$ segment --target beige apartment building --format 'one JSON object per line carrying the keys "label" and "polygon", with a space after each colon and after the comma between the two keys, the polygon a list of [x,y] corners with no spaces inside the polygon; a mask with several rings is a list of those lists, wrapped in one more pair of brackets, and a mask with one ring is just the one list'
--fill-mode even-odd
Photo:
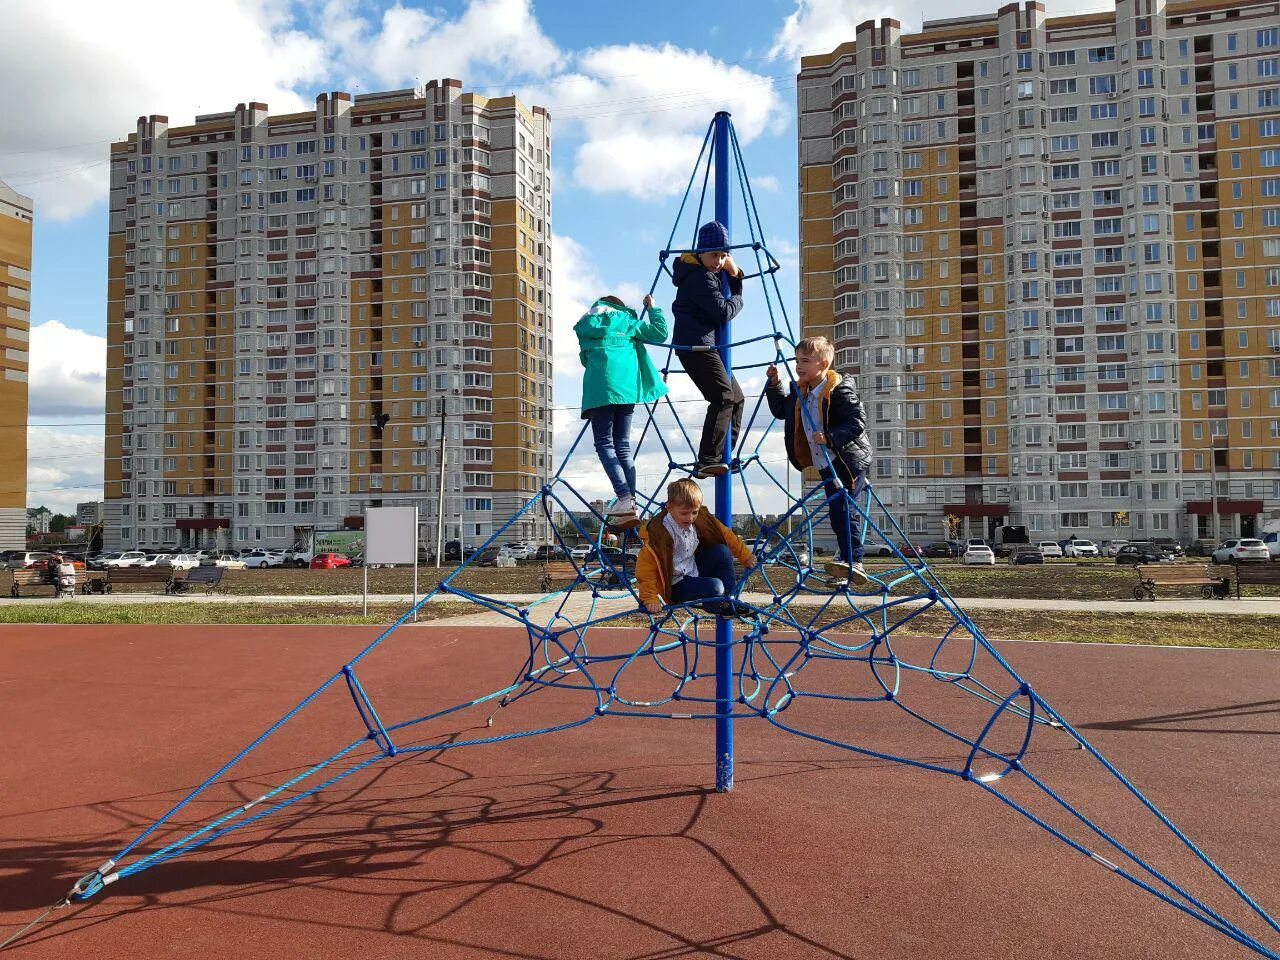
{"label": "beige apartment building", "polygon": [[3,338],[0,350],[0,419],[0,549],[20,550],[26,547],[26,498],[28,387],[33,212],[33,202],[0,182],[0,334]]}
{"label": "beige apartment building", "polygon": [[798,80],[803,328],[833,336],[839,366],[858,375],[877,455],[871,478],[911,534],[988,536],[1001,524],[1024,524],[1036,538],[1210,538],[1215,509],[1223,536],[1252,534],[1280,514],[1280,4],[1120,0],[1114,12],[1051,18],[1042,3],[1009,4],[988,15],[925,23],[922,33],[902,36],[897,21],[868,22],[828,55],[805,57]]}
{"label": "beige apartment building", "polygon": [[[478,544],[544,486],[551,460],[551,123],[549,113],[511,98],[485,99],[446,79],[418,89],[359,95],[321,94],[313,111],[271,116],[265,103],[249,103],[172,128],[163,116],[140,117],[136,132],[112,147],[109,255],[107,424],[105,462],[105,546],[280,547],[306,542],[313,531],[360,527],[365,507],[419,505],[425,543],[434,544],[443,452],[444,536]],[[511,529],[511,537],[537,538],[545,521],[539,516]]]}

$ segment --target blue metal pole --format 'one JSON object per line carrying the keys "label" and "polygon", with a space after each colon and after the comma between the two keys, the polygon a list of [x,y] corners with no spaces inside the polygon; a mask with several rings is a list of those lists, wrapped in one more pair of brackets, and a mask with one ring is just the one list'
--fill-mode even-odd
{"label": "blue metal pole", "polygon": [[[715,680],[716,698],[716,788],[719,793],[732,790],[734,781],[733,714],[733,622],[731,618],[716,617],[716,644]],[[731,238],[730,145],[730,113],[721,110],[714,117],[713,152],[715,171],[714,206],[715,216]],[[731,529],[733,522],[732,487],[732,472],[727,472],[715,479],[716,517]],[[717,343],[719,352],[729,377],[732,378],[731,348],[732,338],[732,322],[727,322],[719,329]],[[723,463],[731,463],[736,439],[730,428],[723,454]],[[727,298],[730,294],[727,275],[720,275],[722,291]]]}

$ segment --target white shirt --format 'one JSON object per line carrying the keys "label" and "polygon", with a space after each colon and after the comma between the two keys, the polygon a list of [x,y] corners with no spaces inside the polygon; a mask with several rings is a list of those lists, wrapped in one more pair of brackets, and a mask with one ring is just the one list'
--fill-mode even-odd
{"label": "white shirt", "polygon": [[664,519],[664,528],[671,534],[673,542],[673,571],[672,586],[687,576],[697,576],[698,572],[695,559],[695,554],[699,544],[696,526],[690,525],[687,529],[678,524],[671,515],[667,514]]}
{"label": "white shirt", "polygon": [[823,425],[821,409],[821,399],[828,383],[824,377],[817,386],[810,391],[807,396],[801,397],[804,408],[801,412],[803,423],[803,428],[811,448],[812,462],[815,467],[824,469],[827,465],[827,457],[824,446],[813,442],[813,433],[823,431]]}

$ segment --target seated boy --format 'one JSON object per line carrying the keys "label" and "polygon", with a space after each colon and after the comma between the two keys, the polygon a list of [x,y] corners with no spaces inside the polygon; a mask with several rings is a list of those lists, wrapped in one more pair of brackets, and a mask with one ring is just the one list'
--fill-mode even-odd
{"label": "seated boy", "polygon": [[860,585],[868,581],[862,563],[864,548],[859,534],[860,520],[855,510],[851,517],[845,495],[836,487],[836,477],[851,496],[858,491],[872,455],[865,431],[865,415],[856,392],[852,376],[842,376],[830,368],[834,355],[833,345],[824,337],[810,337],[797,342],[795,361],[798,392],[783,393],[776,366],[769,366],[766,398],[773,416],[786,422],[785,441],[788,458],[795,468],[818,467],[829,503],[829,516],[837,540],[839,560],[825,565],[827,573],[835,579]]}
{"label": "seated boy", "polygon": [[738,612],[733,601],[720,599],[732,593],[736,581],[734,559],[749,568],[756,560],[744,542],[705,509],[701,490],[694,480],[687,478],[669,484],[666,508],[638,529],[643,546],[636,563],[637,589],[645,611],[659,614],[665,603],[678,604],[707,599],[703,606],[709,612],[730,616]]}

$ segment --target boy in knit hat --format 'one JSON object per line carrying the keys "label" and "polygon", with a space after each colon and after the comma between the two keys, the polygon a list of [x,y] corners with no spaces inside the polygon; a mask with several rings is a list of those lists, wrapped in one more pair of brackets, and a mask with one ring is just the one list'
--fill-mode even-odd
{"label": "boy in knit hat", "polygon": [[666,603],[681,604],[704,599],[703,608],[718,615],[733,616],[742,610],[729,596],[737,582],[734,559],[749,569],[756,561],[751,551],[742,540],[707,510],[698,484],[689,477],[669,484],[666,508],[641,527],[639,534],[644,545],[636,562],[636,587],[644,610],[658,614]]}
{"label": "boy in knit hat", "polygon": [[826,337],[810,337],[795,344],[796,389],[783,393],[776,365],[767,368],[766,398],[773,417],[786,422],[785,441],[789,461],[798,469],[818,467],[829,503],[829,516],[837,540],[839,560],[825,565],[826,572],[836,580],[862,585],[868,581],[862,563],[864,551],[859,532],[859,514],[850,515],[845,495],[835,483],[837,477],[847,493],[856,494],[873,455],[865,431],[865,417],[852,376],[842,376],[830,368],[835,355],[833,345]]}
{"label": "boy in knit hat", "polygon": [[[742,273],[728,251],[730,243],[726,228],[717,221],[710,221],[699,228],[696,253],[683,253],[672,265],[672,278],[678,292],[671,308],[674,320],[673,342],[679,362],[708,404],[694,475],[700,478],[722,475],[730,470],[726,458],[726,446],[730,435],[735,442],[739,437],[744,404],[743,394],[735,378],[731,378],[715,348],[718,330],[742,309]],[[680,349],[683,345],[712,348],[698,350]]]}

